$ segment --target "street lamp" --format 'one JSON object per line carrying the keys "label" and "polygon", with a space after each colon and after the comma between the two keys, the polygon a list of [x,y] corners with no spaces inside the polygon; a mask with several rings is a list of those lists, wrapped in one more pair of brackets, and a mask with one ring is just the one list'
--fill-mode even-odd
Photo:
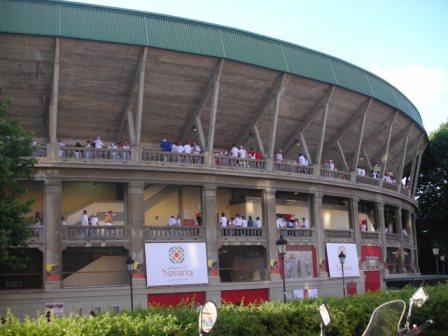
{"label": "street lamp", "polygon": [[276,242],[278,253],[281,257],[282,266],[283,274],[282,278],[283,282],[283,300],[285,304],[286,302],[286,293],[285,278],[284,259],[286,252],[286,246],[288,242],[284,239],[283,235],[280,235],[279,239]]}
{"label": "street lamp", "polygon": [[439,283],[439,268],[438,264],[439,248],[437,243],[434,243],[433,246],[432,251],[435,258],[436,267],[437,277],[437,283]]}
{"label": "street lamp", "polygon": [[342,277],[343,293],[344,298],[346,295],[345,283],[344,266],[345,261],[346,257],[345,253],[342,250],[338,256],[341,265],[342,273]]}
{"label": "street lamp", "polygon": [[129,256],[127,260],[126,259],[126,264],[127,270],[129,274],[130,291],[131,303],[131,311],[135,310],[134,309],[133,304],[133,289],[132,276],[134,269],[134,260]]}
{"label": "street lamp", "polygon": [[440,258],[442,266],[442,273],[444,276],[445,272],[445,264],[444,266],[445,262],[445,255],[440,255]]}

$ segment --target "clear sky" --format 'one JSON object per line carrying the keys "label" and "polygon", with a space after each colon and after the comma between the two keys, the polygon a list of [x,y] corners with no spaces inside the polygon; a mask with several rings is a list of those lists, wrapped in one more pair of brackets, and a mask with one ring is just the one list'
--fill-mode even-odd
{"label": "clear sky", "polygon": [[336,56],[373,72],[391,83],[404,93],[416,106],[420,112],[426,129],[429,133],[448,120],[448,0],[377,0],[373,1],[361,0],[279,0],[275,1],[259,0],[135,0],[78,0],[82,2],[154,12],[194,19],[234,27],[277,38]]}

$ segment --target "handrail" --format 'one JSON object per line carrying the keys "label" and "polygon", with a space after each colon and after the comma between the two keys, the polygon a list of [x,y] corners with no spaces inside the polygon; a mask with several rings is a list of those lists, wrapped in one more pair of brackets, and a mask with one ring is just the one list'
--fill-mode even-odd
{"label": "handrail", "polygon": [[264,238],[264,232],[263,228],[258,228],[238,227],[222,227],[217,229],[219,238],[240,237],[262,238]]}
{"label": "handrail", "polygon": [[400,240],[400,234],[392,233],[386,233],[386,241],[391,242],[399,242]]}
{"label": "handrail", "polygon": [[350,181],[351,179],[351,173],[342,171],[325,169],[326,168],[320,168],[320,176],[328,178],[343,180]]}
{"label": "handrail", "polygon": [[384,189],[387,189],[392,190],[397,192],[398,190],[398,185],[396,184],[391,183],[384,181],[383,186]]}
{"label": "handrail", "polygon": [[329,229],[325,229],[324,232],[325,237],[328,238],[333,238],[348,239],[352,239],[353,230],[349,230]]}
{"label": "handrail", "polygon": [[121,225],[103,225],[99,226],[66,226],[62,227],[62,240],[69,241],[118,241],[129,240],[130,236],[130,227]]}
{"label": "handrail", "polygon": [[204,154],[177,153],[169,152],[164,152],[159,150],[143,149],[142,152],[142,160],[145,162],[154,162],[167,164],[190,165],[204,165]]}
{"label": "handrail", "polygon": [[182,226],[178,227],[160,226],[144,226],[144,236],[145,240],[170,239],[200,238],[205,238],[205,227],[201,226]]}
{"label": "handrail", "polygon": [[57,150],[57,158],[62,160],[87,161],[110,161],[108,160],[117,161],[131,161],[131,149],[115,148],[99,148],[79,147],[67,146],[65,147],[59,147]]}
{"label": "handrail", "polygon": [[275,162],[274,165],[274,171],[292,173],[301,174],[312,175],[314,172],[314,167],[311,165],[305,166],[307,165],[301,165],[297,163],[291,162]]}
{"label": "handrail", "polygon": [[379,240],[379,232],[369,231],[361,231],[361,238],[367,240]]}
{"label": "handrail", "polygon": [[372,177],[362,176],[357,175],[356,178],[356,182],[360,183],[367,184],[375,186],[379,186],[379,179],[376,179]]}
{"label": "handrail", "polygon": [[265,160],[259,160],[247,158],[240,158],[225,156],[219,154],[215,154],[215,165],[220,167],[231,168],[229,169],[248,170],[254,169],[257,170],[265,170]]}
{"label": "handrail", "polygon": [[279,230],[279,234],[283,235],[284,237],[303,238],[313,238],[315,230],[310,228],[282,228],[280,229]]}

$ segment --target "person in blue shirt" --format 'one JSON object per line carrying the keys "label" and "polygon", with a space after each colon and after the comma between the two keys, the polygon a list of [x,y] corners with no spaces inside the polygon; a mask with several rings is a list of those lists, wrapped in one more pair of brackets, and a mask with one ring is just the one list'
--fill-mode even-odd
{"label": "person in blue shirt", "polygon": [[164,152],[171,152],[172,148],[172,144],[168,141],[166,139],[162,139],[164,140],[160,143],[160,149]]}

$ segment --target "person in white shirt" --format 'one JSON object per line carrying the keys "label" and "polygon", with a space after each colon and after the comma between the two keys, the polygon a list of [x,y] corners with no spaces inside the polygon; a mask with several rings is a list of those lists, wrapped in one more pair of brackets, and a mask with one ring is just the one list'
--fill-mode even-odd
{"label": "person in white shirt", "polygon": [[[90,220],[90,224],[92,227],[92,236],[97,236],[97,228],[99,220],[98,217],[97,213],[94,213]],[[100,233],[103,234],[103,232]]]}
{"label": "person in white shirt", "polygon": [[193,149],[191,145],[187,142],[183,147],[183,149],[184,153],[189,154],[191,154]]}
{"label": "person in white shirt", "polygon": [[119,159],[119,155],[117,151],[118,147],[113,141],[110,146],[107,148],[111,149],[110,155],[112,160],[117,160]]}
{"label": "person in white shirt", "polygon": [[275,161],[279,163],[283,162],[283,154],[282,150],[278,150],[275,157]]}
{"label": "person in white shirt", "polygon": [[99,136],[98,136],[94,142],[94,146],[96,149],[100,149],[104,147],[104,145]]}
{"label": "person in white shirt", "polygon": [[309,221],[308,221],[306,217],[302,217],[302,220],[303,228],[309,229],[310,227]]}
{"label": "person in white shirt", "polygon": [[262,222],[260,218],[258,217],[256,217],[255,223],[255,227],[260,228],[262,227]]}
{"label": "person in white shirt", "polygon": [[365,220],[362,220],[360,226],[360,231],[363,232],[367,231],[367,227],[366,222]]}
{"label": "person in white shirt", "polygon": [[231,153],[231,157],[233,158],[237,158],[239,154],[239,151],[235,144],[233,144],[230,152]]}
{"label": "person in white shirt", "polygon": [[[61,149],[59,149],[58,152],[58,158],[62,158],[65,157],[65,152]],[[61,148],[65,147],[65,143],[61,140],[63,139],[59,139],[57,143],[57,145],[58,147]]]}
{"label": "person in white shirt", "polygon": [[333,161],[331,160],[329,160],[328,165],[328,169],[331,170],[335,170],[335,165]]}
{"label": "person in white shirt", "polygon": [[246,149],[242,146],[240,146],[238,152],[238,156],[243,159],[245,159],[247,157],[247,153]]}
{"label": "person in white shirt", "polygon": [[176,221],[174,217],[175,216],[171,216],[168,220],[168,226],[172,227],[176,225]]}
{"label": "person in white shirt", "polygon": [[175,226],[180,227],[181,225],[181,220],[180,215],[177,215],[175,221]]}
{"label": "person in white shirt", "polygon": [[82,213],[80,222],[82,227],[82,232],[85,239],[88,235],[89,218],[87,212],[87,210],[83,210],[83,213]]}
{"label": "person in white shirt", "polygon": [[305,157],[301,152],[298,158],[298,161],[299,165],[306,165],[306,159]]}
{"label": "person in white shirt", "polygon": [[408,233],[406,228],[402,228],[402,234],[406,236],[408,235]]}
{"label": "person in white shirt", "polygon": [[221,227],[227,227],[228,221],[227,217],[226,217],[225,213],[222,213],[220,218],[219,219],[219,223]]}
{"label": "person in white shirt", "polygon": [[362,172],[360,167],[358,166],[356,169],[356,175],[358,176],[362,176]]}
{"label": "person in white shirt", "polygon": [[238,213],[235,218],[235,226],[237,227],[241,227],[242,225],[242,219]]}
{"label": "person in white shirt", "polygon": [[247,228],[248,226],[248,221],[245,216],[242,216],[241,221],[241,225],[242,227]]}
{"label": "person in white shirt", "polygon": [[361,167],[361,176],[366,176],[366,170],[365,169]]}
{"label": "person in white shirt", "polygon": [[277,228],[279,228],[280,229],[285,227],[285,222],[283,218],[277,215],[277,219],[276,222]]}

